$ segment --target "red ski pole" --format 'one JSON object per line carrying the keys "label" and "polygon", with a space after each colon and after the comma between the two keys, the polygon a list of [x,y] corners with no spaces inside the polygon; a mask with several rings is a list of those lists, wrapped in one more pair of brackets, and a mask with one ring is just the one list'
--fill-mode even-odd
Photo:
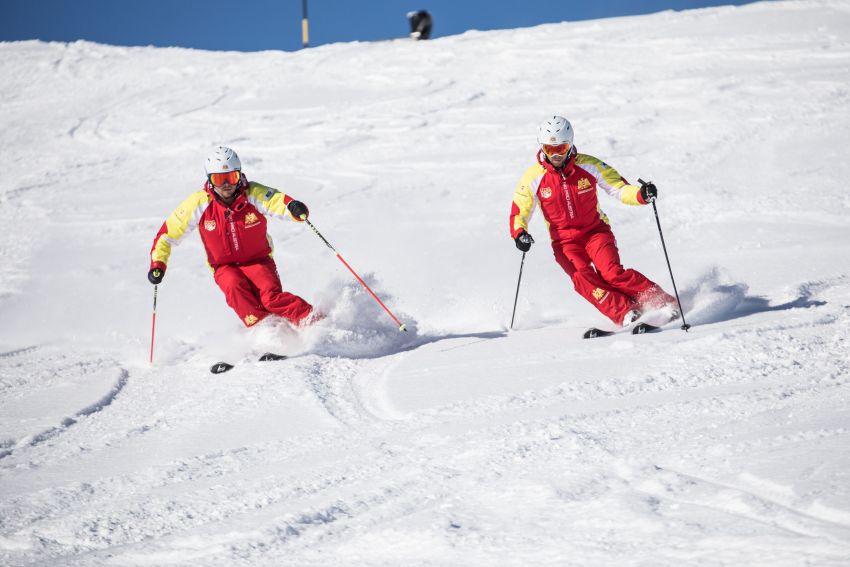
{"label": "red ski pole", "polygon": [[152,332],[151,336],[150,359],[150,363],[152,366],[153,360],[154,344],[155,332],[156,310],[157,297],[158,285],[155,285],[154,288],[153,309],[152,320]]}
{"label": "red ski pole", "polygon": [[399,331],[406,331],[406,325],[400,322],[398,318],[393,314],[354,270],[345,260],[341,255],[316,228],[306,217],[306,215],[302,215],[301,218],[330,249],[335,253],[337,257],[354,276],[357,280],[387,313],[399,327]]}

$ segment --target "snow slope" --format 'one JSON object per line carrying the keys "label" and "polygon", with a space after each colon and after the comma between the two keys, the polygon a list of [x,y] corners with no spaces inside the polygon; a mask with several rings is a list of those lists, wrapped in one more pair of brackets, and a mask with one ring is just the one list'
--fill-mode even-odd
{"label": "snow slope", "polygon": [[[850,4],[836,0],[776,2],[462,35],[433,41],[336,44],[294,53],[236,53],[33,42],[0,43],[3,173],[0,183],[0,423],[0,564],[60,566],[232,565],[850,565],[850,206],[844,174],[850,128]],[[606,321],[578,296],[551,257],[539,215],[530,227],[538,242],[526,259],[515,329],[508,332],[520,257],[506,233],[513,185],[534,157],[536,124],[555,111],[573,120],[579,150],[604,158],[629,179],[653,179],[659,186],[658,210],[691,330],[583,341],[581,331]],[[279,323],[244,331],[210,278],[196,234],[175,250],[158,298],[155,365],[147,365],[153,288],[145,280],[150,242],[166,215],[203,181],[202,159],[219,142],[236,147],[249,177],[289,192],[310,205],[311,219],[411,330],[402,334],[314,234],[295,222],[271,224],[283,284],[329,312],[328,320],[301,335]],[[626,263],[671,288],[652,209],[621,206],[602,195]],[[218,359],[244,362],[265,349],[291,353],[288,362],[240,364],[229,374],[212,376],[207,368]]]}

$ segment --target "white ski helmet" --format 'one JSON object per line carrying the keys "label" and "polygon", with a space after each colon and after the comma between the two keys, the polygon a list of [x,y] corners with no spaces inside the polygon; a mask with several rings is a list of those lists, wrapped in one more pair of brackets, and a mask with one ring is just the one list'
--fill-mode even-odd
{"label": "white ski helmet", "polygon": [[223,146],[219,146],[206,158],[205,171],[207,175],[214,173],[226,173],[232,171],[241,171],[241,162],[238,156],[234,150],[228,147]]}
{"label": "white ski helmet", "polygon": [[555,115],[541,122],[538,128],[538,135],[537,140],[540,145],[559,145],[567,143],[572,147],[574,138],[573,128],[568,120],[561,116]]}

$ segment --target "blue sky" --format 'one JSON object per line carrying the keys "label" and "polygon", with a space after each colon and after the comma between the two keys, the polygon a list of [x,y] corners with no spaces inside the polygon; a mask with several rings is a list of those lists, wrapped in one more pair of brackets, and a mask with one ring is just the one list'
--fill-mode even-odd
{"label": "blue sky", "polygon": [[[199,49],[252,51],[274,49],[291,51],[301,48],[301,26],[302,0],[245,0],[241,1],[207,0],[3,0],[0,22],[0,41],[38,39],[52,41],[72,41],[80,39],[116,45],[145,45],[190,47]],[[311,46],[343,41],[387,39],[406,35],[408,31],[406,12],[417,9],[428,9],[434,17],[433,37],[458,34],[471,29],[485,30],[524,27],[547,23],[650,13],[668,9],[679,10],[711,6],[749,3],[742,1],[679,0],[637,2],[621,0],[600,0],[585,2],[532,2],[500,0],[308,0],[308,8]]]}

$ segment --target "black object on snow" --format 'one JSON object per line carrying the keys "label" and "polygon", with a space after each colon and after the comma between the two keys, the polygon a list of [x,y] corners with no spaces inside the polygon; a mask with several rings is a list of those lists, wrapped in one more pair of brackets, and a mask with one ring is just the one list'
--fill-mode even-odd
{"label": "black object on snow", "polygon": [[[217,362],[210,368],[210,372],[214,374],[220,374],[233,369],[235,365],[225,362]],[[288,359],[287,355],[282,355],[268,352],[261,355],[258,359],[258,361],[276,361]]]}
{"label": "black object on snow", "polygon": [[[583,333],[583,338],[588,339],[609,336],[616,334],[619,331],[604,330],[596,328],[591,328]],[[639,323],[630,329],[631,334],[644,334],[660,330],[660,327],[648,324],[649,323]]]}
{"label": "black object on snow", "polygon": [[433,25],[433,19],[430,13],[426,10],[410,11],[407,15],[410,25],[410,36],[417,40],[426,40],[430,38]]}

